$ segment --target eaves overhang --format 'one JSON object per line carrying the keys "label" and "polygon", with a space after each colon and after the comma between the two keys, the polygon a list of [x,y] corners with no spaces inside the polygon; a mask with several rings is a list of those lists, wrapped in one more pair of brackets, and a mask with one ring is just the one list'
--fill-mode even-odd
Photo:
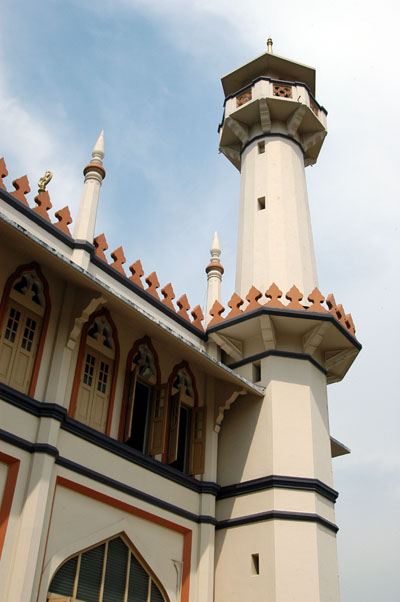
{"label": "eaves overhang", "polygon": [[155,336],[181,349],[182,354],[188,362],[192,361],[201,369],[220,380],[234,384],[248,393],[261,398],[264,394],[264,388],[249,381],[207,353],[204,346],[207,335],[198,331],[195,336],[187,338],[162,319],[162,314],[158,317],[138,304],[131,290],[121,288],[125,292],[120,292],[66,257],[58,250],[42,240],[35,234],[0,211],[0,224],[2,240],[7,244],[12,238],[16,238],[16,244],[22,241],[33,258],[40,262],[44,262],[47,267],[56,271],[61,270],[66,278],[78,285],[106,297],[108,305],[128,314],[133,312],[137,321],[141,322],[150,336]]}
{"label": "eaves overhang", "polygon": [[[125,288],[128,294],[131,293],[144,300],[146,304],[151,305],[158,311],[200,339],[206,340],[206,336],[203,330],[197,327],[191,322],[179,315],[177,311],[171,310],[168,306],[131,280],[123,275],[109,264],[99,258],[95,252],[95,246],[87,241],[77,240],[66,234],[54,224],[44,218],[32,208],[22,203],[10,193],[0,187],[0,199],[4,201],[11,209],[17,212],[18,217],[27,218],[29,223],[32,224],[32,231],[36,228],[43,233],[43,237],[47,236],[50,241],[49,246],[67,258],[75,250],[82,250],[87,252],[91,265],[100,269],[103,274]],[[31,231],[30,227],[25,230]],[[16,223],[20,224],[19,219]]]}
{"label": "eaves overhang", "polygon": [[314,68],[288,59],[272,53],[266,52],[222,77],[221,80],[224,92],[226,97],[235,93],[246,85],[251,81],[261,76],[275,76],[279,74],[279,78],[291,81],[298,81],[306,84],[314,96],[315,94],[315,85],[316,73]]}
{"label": "eaves overhang", "polygon": [[[239,361],[228,363],[233,368],[253,362],[268,356],[283,356],[301,359],[308,359],[318,367],[326,374],[328,383],[338,382],[343,378],[349,369],[362,347],[361,343],[329,312],[318,312],[264,306],[244,313],[239,316],[224,320],[207,329],[207,335],[212,339],[222,334],[226,339],[244,344],[259,333],[261,316],[269,316],[276,336],[276,343],[274,347],[267,348],[260,353],[247,357],[242,357]],[[287,343],[288,339],[302,347],[302,353],[293,353],[294,346]],[[310,344],[311,337],[314,337],[314,342]],[[280,340],[286,341],[280,345]]]}
{"label": "eaves overhang", "polygon": [[352,343],[358,351],[362,349],[362,345],[356,338],[352,336],[348,330],[344,328],[332,314],[308,311],[294,310],[283,308],[270,308],[264,306],[230,319],[226,319],[222,322],[206,329],[207,335],[222,330],[229,329],[230,334],[233,328],[261,315],[266,314],[282,317],[289,319],[298,319],[322,321],[326,321],[331,322],[348,341]]}

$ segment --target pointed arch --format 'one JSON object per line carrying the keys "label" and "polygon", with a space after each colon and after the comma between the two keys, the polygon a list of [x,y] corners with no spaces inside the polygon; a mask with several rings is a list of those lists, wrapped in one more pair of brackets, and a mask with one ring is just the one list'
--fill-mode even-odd
{"label": "pointed arch", "polygon": [[[95,403],[101,403],[101,397],[106,405],[104,414],[99,421],[100,427],[94,426],[109,436],[110,432],[120,352],[116,327],[107,308],[103,307],[91,315],[82,330],[68,414],[75,419],[77,412],[78,402],[86,403],[85,396],[89,405],[95,397],[95,387],[99,393]],[[105,423],[103,428],[101,422]]]}
{"label": "pointed arch", "polygon": [[174,367],[168,380],[167,436],[164,449],[163,460],[178,470],[194,475],[204,473],[206,415],[206,406],[200,406],[198,392],[194,375],[187,361],[183,361]]}
{"label": "pointed arch", "polygon": [[[38,263],[34,262],[18,267],[8,278],[4,288],[0,306],[0,326],[1,340],[0,357],[3,363],[4,373],[3,380],[9,385],[32,397],[35,393],[44,347],[51,309],[51,303],[48,283]],[[18,364],[21,372],[22,364],[18,357],[17,345],[21,348],[24,344],[24,360],[26,367],[23,376],[23,382],[13,382],[12,373],[15,369],[11,363]],[[9,349],[5,348],[6,340],[10,341]],[[13,332],[10,338],[8,324]],[[14,343],[14,349],[10,348]],[[8,358],[4,357],[7,352]]]}
{"label": "pointed arch", "polygon": [[163,585],[143,558],[126,533],[122,532],[86,548],[64,560],[55,572],[50,582],[47,594],[49,602],[55,595],[76,598],[83,602],[95,599],[108,599],[109,595],[114,600],[135,600],[135,602],[169,602],[169,598]]}
{"label": "pointed arch", "polygon": [[129,400],[133,393],[132,388],[132,377],[135,365],[140,363],[135,361],[135,359],[142,349],[147,348],[153,359],[154,369],[154,379],[147,379],[151,385],[160,385],[161,379],[161,375],[160,364],[157,352],[150,338],[146,335],[135,342],[132,348],[129,352],[127,358],[125,373],[124,385],[120,419],[118,438],[121,442],[125,440],[126,425],[128,416],[127,415],[129,408]]}
{"label": "pointed arch", "polygon": [[183,371],[186,371],[191,381],[193,388],[193,392],[194,406],[198,406],[199,402],[199,397],[195,377],[191,369],[189,364],[186,360],[182,360],[180,363],[175,366],[172,371],[168,380],[168,394],[171,395],[173,384],[178,375]]}

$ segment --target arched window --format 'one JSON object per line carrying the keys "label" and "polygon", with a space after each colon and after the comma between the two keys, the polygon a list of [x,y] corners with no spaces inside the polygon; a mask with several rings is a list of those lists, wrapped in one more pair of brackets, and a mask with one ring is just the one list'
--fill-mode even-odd
{"label": "arched window", "polygon": [[121,416],[121,425],[123,425],[123,438],[124,442],[135,449],[144,453],[155,454],[162,453],[164,445],[166,392],[166,385],[159,385],[160,373],[158,357],[149,337],[145,337],[136,342],[128,356],[123,405]]}
{"label": "arched window", "polygon": [[1,306],[0,375],[0,380],[10,386],[26,394],[33,395],[35,390],[49,317],[50,303],[47,284],[38,265],[34,263],[27,266],[22,266],[8,279],[4,291]]}
{"label": "arched window", "polygon": [[194,378],[188,364],[184,362],[174,369],[169,381],[169,389],[170,393],[169,400],[169,430],[167,454],[167,462],[172,466],[183,472],[191,474],[203,474],[204,470],[205,436],[205,406],[198,407],[198,398]]}
{"label": "arched window", "polygon": [[93,314],[83,329],[73,387],[70,408],[70,415],[81,422],[102,432],[109,433],[115,386],[116,365],[119,353],[115,326],[108,311],[104,309]]}
{"label": "arched window", "polygon": [[61,565],[53,577],[49,587],[47,601],[96,602],[167,602],[168,598],[164,589],[161,585],[157,583],[147,567],[135,550],[135,554],[122,537],[116,537],[75,555]]}

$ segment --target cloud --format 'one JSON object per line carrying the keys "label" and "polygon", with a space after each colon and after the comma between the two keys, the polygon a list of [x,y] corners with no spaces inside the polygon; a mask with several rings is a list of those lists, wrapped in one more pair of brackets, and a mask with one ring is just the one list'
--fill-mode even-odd
{"label": "cloud", "polygon": [[[80,176],[83,165],[82,160],[82,149],[72,141],[67,120],[60,113],[60,108],[55,106],[55,112],[59,112],[59,118],[55,119],[54,113],[50,114],[47,106],[41,111],[29,105],[27,97],[21,98],[12,93],[12,76],[5,67],[4,62],[0,60],[0,97],[1,133],[1,154],[5,159],[9,174],[5,181],[8,190],[14,190],[11,181],[27,173],[31,191],[27,198],[31,206],[35,206],[33,198],[37,191],[37,182],[47,169],[53,172],[53,179],[47,187],[53,203],[52,213],[68,204],[73,215],[76,213],[84,179]],[[88,149],[86,159],[90,159],[90,150]]]}

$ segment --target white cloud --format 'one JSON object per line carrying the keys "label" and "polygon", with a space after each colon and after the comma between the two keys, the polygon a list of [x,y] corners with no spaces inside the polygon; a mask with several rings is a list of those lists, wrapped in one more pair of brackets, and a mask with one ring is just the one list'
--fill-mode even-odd
{"label": "white cloud", "polygon": [[[37,192],[37,182],[47,169],[53,172],[53,179],[47,188],[53,205],[52,213],[68,205],[74,217],[78,205],[84,179],[80,175],[85,164],[79,163],[82,153],[81,149],[72,141],[67,122],[59,106],[54,109],[61,117],[55,123],[52,115],[48,113],[48,107],[44,107],[42,111],[29,106],[27,98],[20,98],[12,94],[11,75],[0,60],[0,113],[2,117],[1,128],[1,154],[5,159],[9,174],[4,183],[9,191],[14,190],[11,181],[26,174],[30,184],[31,192],[27,197],[31,207],[35,206],[34,197]],[[90,159],[90,148],[86,157]]]}

